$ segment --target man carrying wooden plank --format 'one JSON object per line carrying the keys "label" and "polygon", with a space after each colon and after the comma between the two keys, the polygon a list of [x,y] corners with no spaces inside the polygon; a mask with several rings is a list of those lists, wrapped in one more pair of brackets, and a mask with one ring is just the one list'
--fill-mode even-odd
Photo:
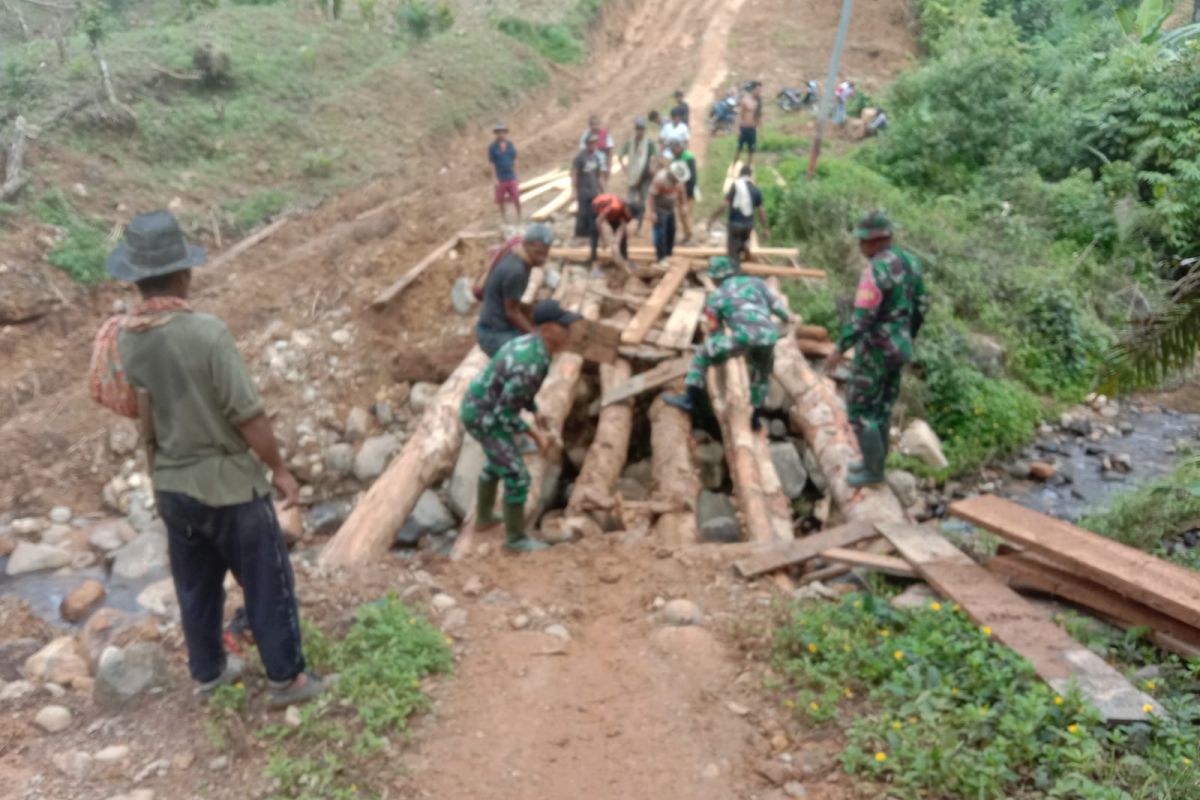
{"label": "man carrying wooden plank", "polygon": [[489,356],[494,356],[505,343],[533,330],[529,308],[520,301],[527,287],[532,269],[543,265],[547,260],[554,235],[551,226],[541,223],[533,223],[527,227],[523,240],[508,250],[497,253],[487,273],[481,290],[476,289],[481,295],[482,307],[476,329],[477,340],[481,349]]}
{"label": "man carrying wooden plank", "polygon": [[791,320],[786,305],[759,278],[736,274],[727,257],[720,256],[710,259],[707,275],[719,288],[708,297],[705,313],[709,333],[706,342],[696,351],[685,379],[686,394],[664,396],[666,402],[691,414],[704,407],[707,369],[722,364],[733,357],[744,355],[749,369],[752,412],[752,427],[756,432],[762,428],[761,412],[769,389],[769,380],[774,364],[774,346],[781,336],[771,316],[787,323]]}
{"label": "man carrying wooden plank", "polygon": [[727,228],[727,256],[736,273],[740,271],[743,253],[747,248],[755,227],[755,216],[761,224],[763,238],[769,238],[770,234],[761,192],[752,179],[753,171],[751,165],[746,165],[741,168],[739,177],[734,181],[720,206],[713,212],[708,222],[710,227],[723,210],[728,209]]}
{"label": "man carrying wooden plank", "polygon": [[902,367],[913,359],[915,339],[924,319],[929,304],[920,264],[916,257],[892,244],[893,231],[890,221],[883,211],[872,211],[861,221],[856,231],[860,249],[868,262],[863,268],[855,297],[853,316],[845,327],[837,349],[826,362],[826,371],[832,373],[840,363],[846,351],[854,347],[854,361],[846,391],[847,414],[858,440],[862,461],[850,465],[847,481],[852,487],[882,483],[885,479],[884,467],[889,443],[891,410],[899,395]]}
{"label": "man carrying wooden plank", "polygon": [[606,193],[598,196],[592,202],[592,211],[595,216],[591,233],[591,245],[589,264],[596,260],[598,247],[602,239],[606,250],[620,266],[628,268],[628,223],[641,211],[622,201],[616,194]]}
{"label": "man carrying wooden plank", "polygon": [[[466,431],[480,442],[487,459],[477,484],[476,530],[492,527],[503,521],[506,529],[506,548],[520,553],[545,549],[547,545],[528,537],[525,532],[525,504],[530,492],[530,476],[516,439],[519,434],[529,434],[542,452],[548,447],[547,435],[538,424],[531,428],[520,415],[523,410],[537,411],[535,397],[547,375],[552,357],[568,345],[571,325],[583,317],[565,309],[555,300],[544,300],[533,309],[532,322],[536,330],[514,339],[501,347],[483,373],[471,383],[461,406],[460,416]],[[495,500],[501,479],[504,483],[504,502],[502,518],[495,515]]]}
{"label": "man carrying wooden plank", "polygon": [[495,201],[499,209],[502,224],[507,224],[506,202],[510,201],[514,206],[517,224],[521,223],[520,191],[515,166],[517,155],[516,147],[508,139],[508,129],[505,123],[499,122],[494,127],[495,140],[488,146],[488,160],[494,167],[496,176]]}

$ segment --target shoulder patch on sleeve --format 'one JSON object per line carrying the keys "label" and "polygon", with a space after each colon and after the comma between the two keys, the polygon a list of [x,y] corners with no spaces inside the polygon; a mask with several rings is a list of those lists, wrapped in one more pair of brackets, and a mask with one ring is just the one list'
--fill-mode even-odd
{"label": "shoulder patch on sleeve", "polygon": [[868,262],[863,268],[857,288],[854,303],[855,308],[870,309],[878,308],[882,301],[882,293],[875,280],[873,265]]}

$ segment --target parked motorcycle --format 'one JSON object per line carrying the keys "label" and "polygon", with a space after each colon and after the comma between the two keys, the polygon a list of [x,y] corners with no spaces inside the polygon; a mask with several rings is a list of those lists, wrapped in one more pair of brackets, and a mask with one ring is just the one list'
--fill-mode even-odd
{"label": "parked motorcycle", "polygon": [[818,101],[817,85],[815,81],[809,80],[803,90],[791,87],[783,87],[777,95],[776,100],[779,108],[787,112],[792,112],[815,107]]}
{"label": "parked motorcycle", "polygon": [[709,118],[709,124],[712,135],[732,131],[735,125],[737,117],[737,104],[738,100],[736,92],[731,92],[716,102],[710,111]]}

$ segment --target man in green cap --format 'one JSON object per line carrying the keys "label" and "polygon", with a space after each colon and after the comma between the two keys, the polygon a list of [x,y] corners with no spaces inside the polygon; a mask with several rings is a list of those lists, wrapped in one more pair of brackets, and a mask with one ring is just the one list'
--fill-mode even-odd
{"label": "man in green cap", "polygon": [[867,258],[857,287],[852,318],[845,327],[836,351],[826,362],[826,371],[831,372],[838,366],[847,350],[854,348],[855,352],[846,394],[848,416],[858,439],[863,461],[851,465],[848,483],[853,486],[876,484],[885,480],[884,468],[889,444],[891,410],[899,395],[902,367],[913,359],[914,342],[929,306],[920,264],[916,257],[893,244],[893,230],[886,213],[877,210],[870,213],[861,221],[855,232],[861,253]]}
{"label": "man in green cap", "polygon": [[460,416],[466,431],[479,441],[488,459],[478,479],[475,524],[477,530],[498,525],[502,520],[495,515],[495,501],[500,481],[504,481],[504,509],[502,518],[506,528],[506,548],[512,551],[526,552],[544,549],[548,545],[528,537],[525,532],[524,506],[530,490],[530,476],[515,437],[527,433],[543,452],[547,446],[547,433],[536,426],[530,427],[521,416],[522,410],[537,411],[535,397],[547,374],[553,356],[568,344],[570,325],[582,318],[577,314],[566,310],[555,300],[543,300],[535,306],[532,316],[534,330],[503,345],[485,370],[470,385],[461,407]]}
{"label": "man in green cap", "polygon": [[710,258],[707,274],[719,287],[707,298],[705,313],[708,336],[704,344],[696,352],[685,378],[686,395],[665,395],[664,401],[691,414],[704,406],[707,369],[744,354],[749,369],[751,401],[753,408],[752,426],[756,431],[761,429],[761,413],[769,388],[769,379],[773,369],[773,348],[781,335],[771,316],[785,323],[790,322],[790,315],[782,301],[760,278],[738,273],[726,256]]}

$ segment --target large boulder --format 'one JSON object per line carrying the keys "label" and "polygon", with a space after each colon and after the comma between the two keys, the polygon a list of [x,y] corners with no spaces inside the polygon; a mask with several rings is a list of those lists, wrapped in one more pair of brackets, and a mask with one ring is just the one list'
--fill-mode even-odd
{"label": "large boulder", "polygon": [[394,435],[389,433],[369,438],[364,442],[354,460],[354,474],[361,481],[370,481],[382,474],[393,456],[400,448],[400,440]]}
{"label": "large boulder", "polygon": [[700,539],[705,542],[732,543],[740,540],[740,531],[737,521],[735,508],[730,498],[726,495],[705,490],[700,493],[697,503],[697,518]]}
{"label": "large boulder", "polygon": [[789,441],[772,442],[769,446],[769,450],[772,461],[781,483],[785,495],[790,499],[794,500],[802,495],[808,481],[808,474],[804,467],[802,459],[794,444]]}
{"label": "large boulder", "polygon": [[5,325],[28,321],[45,315],[56,305],[58,296],[46,271],[37,265],[0,263],[0,323]]}
{"label": "large boulder", "polygon": [[907,508],[915,505],[919,497],[919,490],[918,479],[911,473],[904,470],[893,470],[887,472],[886,477],[887,483],[903,506]]}
{"label": "large boulder", "polygon": [[397,534],[396,543],[405,546],[415,546],[423,536],[430,534],[439,534],[456,527],[456,519],[436,493],[426,490],[419,498],[413,510]]}
{"label": "large boulder", "polygon": [[695,459],[701,482],[705,489],[716,491],[721,488],[725,480],[725,455],[723,446],[717,442],[709,441],[697,446],[695,452]]}
{"label": "large boulder", "polygon": [[98,705],[111,710],[123,707],[148,691],[166,684],[168,677],[166,660],[159,645],[140,641],[125,648],[109,647],[101,654],[93,687],[93,698]]}
{"label": "large boulder", "polygon": [[929,466],[940,469],[949,468],[949,463],[943,452],[940,440],[930,426],[923,420],[916,419],[912,421],[905,429],[900,439],[899,450],[901,454],[919,458]]}
{"label": "large boulder", "polygon": [[168,564],[168,551],[166,534],[154,525],[115,552],[112,572],[116,576],[130,580],[137,580],[156,570],[165,568]]}
{"label": "large boulder", "polygon": [[69,565],[72,560],[72,554],[65,549],[49,545],[24,541],[19,541],[10,555],[5,570],[7,575],[12,576],[39,571],[56,569]]}
{"label": "large boulder", "polygon": [[448,494],[449,506],[459,518],[464,518],[474,510],[478,478],[486,460],[482,447],[474,437],[464,436],[463,443],[450,480]]}

